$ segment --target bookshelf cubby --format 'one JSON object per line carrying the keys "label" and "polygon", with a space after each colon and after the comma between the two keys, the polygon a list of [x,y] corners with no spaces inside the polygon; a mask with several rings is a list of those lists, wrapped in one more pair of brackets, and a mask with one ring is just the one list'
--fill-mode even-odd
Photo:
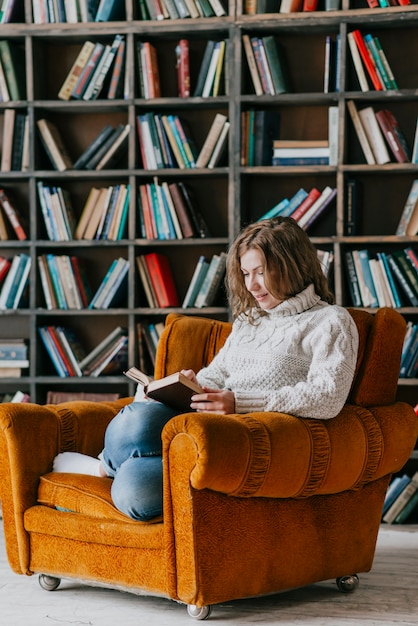
{"label": "bookshelf cubby", "polygon": [[[392,251],[409,244],[418,248],[418,237],[398,238],[394,233],[412,181],[418,177],[417,164],[392,162],[384,165],[367,165],[346,107],[350,99],[359,107],[388,108],[395,113],[412,148],[418,112],[416,37],[418,30],[418,3],[370,10],[365,0],[343,1],[339,11],[320,10],[310,13],[246,15],[243,0],[230,0],[226,17],[151,21],[142,19],[137,0],[125,0],[124,20],[106,23],[33,24],[31,0],[25,0],[25,17],[20,22],[0,25],[0,38],[16,43],[25,51],[26,100],[0,103],[0,130],[6,107],[27,113],[30,127],[30,155],[28,171],[0,172],[0,185],[12,196],[26,222],[28,239],[0,241],[0,255],[10,258],[18,253],[30,254],[32,261],[27,305],[15,311],[0,311],[3,320],[0,337],[24,337],[29,344],[30,367],[20,379],[0,379],[0,394],[20,389],[30,394],[32,402],[45,402],[48,391],[74,390],[87,392],[114,391],[126,396],[133,393],[135,385],[122,375],[59,378],[39,337],[38,328],[45,325],[69,325],[89,352],[118,325],[128,329],[128,365],[138,364],[137,324],[149,320],[160,323],[171,310],[226,319],[230,316],[222,292],[213,307],[198,309],[149,309],[136,264],[137,255],[160,251],[169,258],[180,300],[182,302],[200,254],[209,257],[226,249],[242,226],[257,219],[283,198],[293,196],[298,189],[337,187],[337,200],[308,230],[316,247],[333,252],[334,264],[330,279],[338,305],[351,306],[344,260],[345,250],[367,248],[371,251]],[[37,193],[37,182],[67,189],[77,221],[92,186],[131,185],[126,235],[119,241],[93,240],[49,241]],[[145,112],[177,115],[186,122],[198,150],[202,146],[216,112],[227,116],[230,124],[227,155],[214,169],[164,169],[153,171],[142,169],[136,117]],[[272,111],[280,115],[280,139],[326,139],[328,135],[328,108],[338,106],[338,160],[336,166],[248,166],[241,163],[242,114],[251,109]],[[93,294],[112,260],[120,256],[130,261],[126,295],[117,308],[48,311],[46,307],[36,259],[40,254],[75,255],[84,261]],[[138,210],[139,186],[153,182],[156,176],[159,182],[183,182],[189,188],[211,231],[211,237],[174,240],[148,240],[141,237]],[[125,97],[109,100],[104,97],[91,101],[58,99],[59,91],[84,41],[111,43],[118,33],[126,39]],[[36,122],[44,117],[58,126],[74,162],[106,124],[131,124],[127,152],[114,169],[54,171],[40,141]],[[258,36],[273,35],[284,50],[290,78],[290,92],[273,96],[255,95],[242,41],[243,35]],[[391,91],[361,91],[347,43],[347,34],[356,28],[378,36],[390,61],[400,89]],[[208,40],[227,40],[225,67],[227,86],[215,97],[192,96]],[[152,99],[140,98],[137,44],[148,40],[156,49],[162,96]],[[189,40],[191,97],[178,97],[175,48],[181,38]],[[325,38],[341,38],[338,64],[339,90],[324,92]],[[359,184],[361,205],[356,234],[346,235],[345,212],[348,179]],[[415,405],[418,401],[417,379],[399,379],[399,397]],[[399,310],[408,319],[418,322],[418,310],[407,305]]]}

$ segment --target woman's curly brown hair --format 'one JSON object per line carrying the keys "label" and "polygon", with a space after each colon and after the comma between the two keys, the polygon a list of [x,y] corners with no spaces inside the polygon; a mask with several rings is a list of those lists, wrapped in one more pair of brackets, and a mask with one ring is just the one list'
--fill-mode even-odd
{"label": "woman's curly brown hair", "polygon": [[263,260],[264,282],[266,287],[271,294],[278,299],[289,298],[299,293],[312,283],[316,292],[324,302],[333,303],[334,299],[333,295],[329,289],[327,281],[318,258],[317,251],[304,230],[291,217],[278,217],[268,220],[264,220],[249,225],[239,234],[229,250],[227,258],[226,285],[230,304],[234,318],[241,314],[246,314],[251,322],[253,319],[252,310],[258,309],[260,313],[265,314],[251,294],[246,288],[240,262],[241,256],[250,249],[255,249],[259,251]]}

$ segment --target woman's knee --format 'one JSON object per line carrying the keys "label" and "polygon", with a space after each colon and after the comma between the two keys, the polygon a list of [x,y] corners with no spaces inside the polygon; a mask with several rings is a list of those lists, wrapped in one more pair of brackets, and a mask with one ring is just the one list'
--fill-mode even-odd
{"label": "woman's knee", "polygon": [[112,484],[111,493],[113,502],[117,509],[134,520],[147,521],[162,515],[163,499],[162,457],[137,457],[128,459],[119,469]]}

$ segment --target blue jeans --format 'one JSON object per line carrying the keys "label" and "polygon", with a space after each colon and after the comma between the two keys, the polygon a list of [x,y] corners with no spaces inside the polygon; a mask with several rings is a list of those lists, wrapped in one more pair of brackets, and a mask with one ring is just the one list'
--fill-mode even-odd
{"label": "blue jeans", "polygon": [[114,478],[111,490],[112,499],[118,510],[135,520],[146,521],[162,514],[163,504],[162,451],[161,433],[164,425],[179,412],[159,402],[149,401],[140,401],[127,405],[110,421],[105,434],[105,446],[101,456],[103,465],[108,475]]}

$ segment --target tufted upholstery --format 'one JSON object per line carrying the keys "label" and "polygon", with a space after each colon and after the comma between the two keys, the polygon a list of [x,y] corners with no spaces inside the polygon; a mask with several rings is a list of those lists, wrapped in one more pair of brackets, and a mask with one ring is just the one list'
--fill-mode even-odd
{"label": "tufted upholstery", "polygon": [[[358,310],[351,311],[359,330],[360,344],[357,371],[348,402],[339,415],[330,420],[299,419],[279,412],[224,416],[190,413],[174,417],[163,430],[164,516],[149,523],[134,522],[114,509],[110,496],[111,479],[51,473],[53,459],[58,452],[72,450],[96,456],[102,448],[106,425],[129,398],[112,403],[71,402],[60,405],[0,404],[0,484],[8,559],[14,572],[30,575],[36,572],[123,587],[139,593],[157,594],[199,606],[281,590],[371,569],[385,492],[392,473],[403,468],[417,439],[418,423],[412,407],[395,399],[405,324],[403,317],[391,309],[381,309],[374,315]],[[170,313],[158,348],[155,373],[158,378],[183,368],[198,369],[212,360],[231,330],[228,323]]]}

